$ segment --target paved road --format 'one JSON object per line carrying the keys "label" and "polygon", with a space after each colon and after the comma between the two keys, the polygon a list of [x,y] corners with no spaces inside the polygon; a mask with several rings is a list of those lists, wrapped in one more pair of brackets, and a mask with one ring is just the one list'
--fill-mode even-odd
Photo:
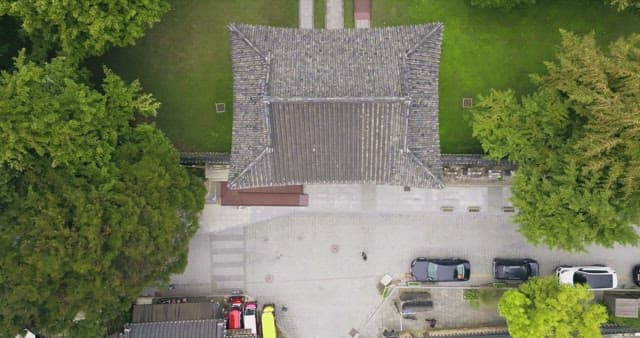
{"label": "paved road", "polygon": [[[185,290],[200,290],[217,287],[211,267],[212,256],[220,254],[212,235],[231,224],[244,231],[244,283],[238,283],[262,303],[269,302],[287,306],[288,312],[279,311],[279,324],[289,337],[322,338],[348,337],[349,329],[356,328],[367,337],[374,337],[380,328],[397,326],[396,319],[374,313],[382,300],[376,287],[380,277],[387,273],[398,279],[405,278],[410,260],[417,256],[438,257],[462,257],[470,260],[472,268],[471,280],[462,285],[480,285],[491,281],[490,268],[493,257],[531,257],[540,261],[542,274],[550,274],[558,264],[609,264],[618,271],[621,287],[631,287],[630,270],[633,264],[640,262],[639,248],[619,247],[608,249],[595,247],[585,254],[570,254],[534,247],[526,243],[509,219],[511,214],[502,212],[500,206],[508,204],[508,188],[448,188],[442,191],[415,190],[403,193],[402,188],[364,186],[305,186],[311,197],[312,205],[304,209],[256,208],[237,209],[227,208],[210,209],[203,218],[201,232],[192,242],[187,271],[172,280]],[[475,325],[482,321],[493,323],[500,320],[493,314],[476,314],[460,300],[460,290],[441,290],[437,316],[440,327]],[[450,213],[439,211],[442,205],[454,205],[455,211]],[[469,213],[465,207],[474,205],[481,206],[481,212]],[[367,251],[367,261],[362,261],[361,251]]]}

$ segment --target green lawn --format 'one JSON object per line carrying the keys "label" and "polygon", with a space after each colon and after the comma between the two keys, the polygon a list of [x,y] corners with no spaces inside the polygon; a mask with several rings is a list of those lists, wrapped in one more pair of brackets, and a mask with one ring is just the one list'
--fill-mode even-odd
{"label": "green lawn", "polygon": [[[563,27],[583,34],[594,29],[602,41],[610,41],[621,35],[640,30],[640,13],[619,13],[601,4],[601,0],[540,0],[538,5],[507,12],[496,10],[482,10],[468,6],[468,0],[373,0],[372,16],[374,26],[404,25],[440,21],[445,23],[445,31],[440,80],[440,127],[442,151],[448,153],[481,152],[478,143],[472,138],[461,108],[461,98],[487,92],[489,88],[513,88],[523,93],[533,90],[526,74],[543,71],[542,61],[552,60],[559,43],[558,29]],[[170,11],[133,47],[115,49],[100,59],[128,80],[140,79],[145,90],[154,94],[162,103],[157,123],[182,151],[229,151],[231,142],[232,106],[232,80],[227,27],[228,22],[236,22],[294,27],[298,24],[298,0],[174,0]],[[227,113],[215,114],[215,102],[226,102]],[[316,14],[324,10],[324,1],[316,0]],[[351,26],[349,16],[353,9],[346,8],[345,23]],[[346,0],[345,7],[352,6],[352,0]]]}
{"label": "green lawn", "polygon": [[444,22],[445,28],[440,74],[440,126],[441,146],[443,153],[473,153],[482,152],[478,142],[473,139],[461,107],[461,97],[474,97],[480,93],[486,93],[491,87],[499,89],[512,88],[521,93],[529,92],[533,89],[527,74],[544,71],[543,61],[552,61],[560,41],[558,30],[562,28],[579,33],[587,33],[594,30],[600,42],[614,41],[618,36],[640,31],[640,12],[619,13],[605,5],[599,0],[539,0],[537,5],[525,7],[508,12],[497,10],[483,10],[468,6],[469,0],[373,0],[372,26],[389,26],[425,23],[437,21]]}
{"label": "green lawn", "polygon": [[[171,0],[172,9],[133,47],[113,49],[101,60],[127,80],[140,79],[144,90],[152,93],[162,104],[157,121],[158,125],[182,151],[230,151],[231,143],[232,105],[232,81],[227,24],[232,22],[294,27],[298,26],[298,5],[296,0]],[[214,105],[217,101],[226,103],[226,113],[216,114]]]}
{"label": "green lawn", "polygon": [[353,0],[344,0],[344,17],[345,21],[344,26],[346,28],[355,28],[354,13]]}
{"label": "green lawn", "polygon": [[314,28],[324,28],[325,26],[325,0],[314,0]]}

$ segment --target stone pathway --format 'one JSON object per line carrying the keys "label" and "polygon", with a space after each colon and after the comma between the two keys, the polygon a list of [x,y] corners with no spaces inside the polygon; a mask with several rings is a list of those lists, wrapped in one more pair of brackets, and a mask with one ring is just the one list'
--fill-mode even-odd
{"label": "stone pathway", "polygon": [[344,4],[343,0],[326,0],[325,5],[326,5],[325,18],[325,27],[328,29],[340,29],[344,28]]}
{"label": "stone pathway", "polygon": [[354,11],[355,27],[356,29],[365,28],[370,28],[371,12],[371,0],[354,0]]}
{"label": "stone pathway", "polygon": [[236,289],[244,290],[246,286],[246,279],[245,275],[246,261],[245,227],[240,226],[213,233],[199,233],[191,240],[187,267],[183,274],[171,276],[170,282],[176,287],[167,295],[180,296],[225,295]]}
{"label": "stone pathway", "polygon": [[211,257],[211,279],[215,284],[217,290],[245,289],[245,240],[244,227],[239,227],[212,234],[210,238],[211,248],[210,247]]}
{"label": "stone pathway", "polygon": [[[464,215],[470,214],[468,207],[479,207],[481,211],[472,214],[483,214],[503,215],[502,207],[511,205],[509,201],[511,194],[509,187],[488,187],[476,186],[458,187],[450,186],[442,190],[413,188],[409,191],[404,191],[403,187],[393,186],[349,184],[351,185],[305,185],[304,190],[309,196],[310,206],[304,207],[235,207],[206,204],[200,219],[201,233],[214,233],[226,229],[293,215],[359,213],[370,215],[375,214],[403,214],[407,215],[428,213]],[[444,206],[453,208],[452,212],[445,213],[441,210]]]}
{"label": "stone pathway", "polygon": [[313,19],[314,15],[313,10],[314,7],[313,0],[299,0],[299,27],[306,29],[313,29]]}

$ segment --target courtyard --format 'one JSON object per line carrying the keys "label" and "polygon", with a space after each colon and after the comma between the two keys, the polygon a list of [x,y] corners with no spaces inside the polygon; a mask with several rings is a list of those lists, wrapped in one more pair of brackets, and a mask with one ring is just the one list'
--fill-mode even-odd
{"label": "courtyard", "polygon": [[[408,280],[409,264],[414,257],[458,257],[468,259],[471,264],[471,280],[463,283],[441,283],[429,286],[435,309],[428,315],[437,319],[439,328],[472,327],[503,324],[494,307],[476,309],[463,300],[461,287],[486,285],[492,282],[491,263],[494,257],[528,257],[539,260],[542,275],[548,275],[560,264],[607,264],[618,271],[621,288],[631,288],[630,269],[637,262],[634,247],[592,248],[586,253],[569,254],[529,245],[510,220],[512,214],[503,212],[501,207],[508,204],[510,193],[508,187],[451,187],[440,190],[416,189],[406,192],[400,187],[360,185],[305,186],[311,205],[307,208],[248,207],[238,208],[207,205],[202,217],[200,233],[192,240],[187,271],[172,278],[177,287],[175,292],[187,294],[213,294],[238,288],[257,298],[260,304],[272,302],[278,305],[278,325],[288,337],[349,337],[348,333],[353,327],[365,337],[374,337],[385,328],[398,330],[401,319],[388,304],[384,304],[378,285],[380,278],[387,273],[400,283]],[[440,207],[446,205],[454,206],[454,212],[441,212]],[[468,206],[480,206],[480,212],[467,212]],[[403,325],[427,325],[406,320]],[[361,251],[368,253],[366,262],[361,257]]]}

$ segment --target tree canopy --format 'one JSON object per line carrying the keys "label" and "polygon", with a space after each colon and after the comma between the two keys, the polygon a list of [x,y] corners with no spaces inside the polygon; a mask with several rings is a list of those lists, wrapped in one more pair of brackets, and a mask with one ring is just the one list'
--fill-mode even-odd
{"label": "tree canopy", "polygon": [[20,33],[19,22],[13,18],[8,16],[0,16],[0,70],[9,69],[13,64],[13,59],[17,54],[19,50],[25,46],[25,44]]}
{"label": "tree canopy", "polygon": [[534,278],[514,289],[507,291],[500,300],[498,306],[500,315],[506,319],[510,336],[517,338],[540,337],[559,338],[590,337],[600,337],[600,325],[606,322],[608,316],[606,308],[599,304],[592,303],[593,293],[584,285],[560,285],[555,275],[543,278]]}
{"label": "tree canopy", "polygon": [[512,90],[500,91],[493,90],[487,95],[481,95],[471,117],[473,133],[480,141],[488,156],[497,159],[507,157],[518,164],[519,168],[512,185],[513,201],[519,212],[515,219],[521,225],[520,230],[531,242],[572,251],[585,249],[585,245],[596,244],[607,246],[638,243],[638,235],[633,224],[638,224],[640,204],[640,98],[637,94],[640,88],[640,34],[621,39],[611,45],[608,55],[598,48],[593,34],[582,37],[562,31],[562,49],[558,56],[558,61],[545,63],[549,74],[543,76],[537,75],[532,77],[539,87],[537,91],[518,100]]}
{"label": "tree canopy", "polygon": [[9,15],[19,19],[23,30],[31,40],[35,56],[44,56],[52,52],[65,56],[69,59],[81,60],[89,56],[102,55],[110,46],[124,46],[134,44],[135,40],[143,35],[145,30],[160,19],[161,15],[169,9],[168,3],[164,0],[135,0],[123,1],[101,0],[66,1],[34,0],[0,0],[0,15]]}
{"label": "tree canopy", "polygon": [[605,1],[611,4],[611,5],[619,10],[624,10],[628,8],[640,8],[640,1],[638,0],[607,0]]}
{"label": "tree canopy", "polygon": [[[12,337],[26,328],[36,332],[60,333],[65,331],[80,336],[101,336],[104,332],[104,323],[125,312],[144,286],[166,280],[170,274],[182,271],[185,267],[189,240],[198,228],[197,216],[204,203],[204,189],[200,180],[187,173],[179,164],[179,154],[164,135],[152,125],[139,122],[142,118],[155,116],[158,104],[150,95],[142,93],[138,83],[125,84],[120,78],[107,69],[100,89],[91,88],[67,60],[59,57],[42,66],[26,61],[22,52],[11,72],[3,72],[0,78],[0,174],[0,251],[4,253],[0,259],[0,331]],[[83,313],[86,320],[72,321],[78,313]]]}

